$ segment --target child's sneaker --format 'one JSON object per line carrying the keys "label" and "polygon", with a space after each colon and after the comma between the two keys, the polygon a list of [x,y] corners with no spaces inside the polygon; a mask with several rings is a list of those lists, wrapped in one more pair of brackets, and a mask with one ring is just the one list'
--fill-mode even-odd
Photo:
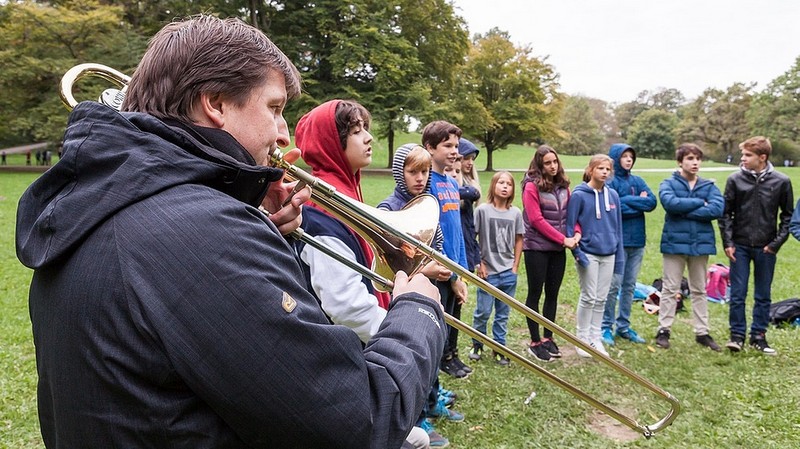
{"label": "child's sneaker", "polygon": [[462,369],[455,363],[455,359],[451,354],[449,357],[444,359],[441,361],[440,370],[449,375],[456,378],[462,378],[467,376],[467,373]]}
{"label": "child's sneaker", "polygon": [[473,343],[473,345],[469,353],[468,358],[473,361],[479,361],[481,358],[481,354],[483,351],[483,347],[481,344],[477,343]]}
{"label": "child's sneaker", "polygon": [[609,354],[604,346],[601,338],[598,338],[591,342],[590,346],[591,346],[600,353],[605,356],[609,356]]}
{"label": "child's sneaker", "polygon": [[464,415],[456,411],[447,408],[442,401],[437,401],[437,406],[433,409],[428,411],[426,416],[435,419],[440,418],[444,418],[450,421],[456,422],[460,422],[464,420]]}
{"label": "child's sneaker", "polygon": [[764,333],[760,334],[754,335],[750,337],[750,346],[766,355],[776,355],[777,351],[769,346],[766,339]]}
{"label": "child's sneaker", "polygon": [[492,351],[493,357],[498,365],[505,366],[509,365],[510,361],[508,357],[505,356],[505,355],[495,351]]}
{"label": "child's sneaker", "polygon": [[604,328],[602,331],[602,340],[604,344],[610,346],[614,346],[615,344],[614,337],[612,332],[610,328]]}
{"label": "child's sneaker", "polygon": [[562,355],[559,349],[554,340],[550,338],[544,338],[542,341],[542,345],[548,352],[552,358],[560,358]]}
{"label": "child's sneaker", "polygon": [[550,362],[552,359],[552,357],[545,347],[543,342],[532,342],[528,348],[528,353],[538,360],[544,362]]}
{"label": "child's sneaker", "polygon": [[634,343],[644,344],[646,341],[645,339],[638,335],[638,333],[632,329],[628,329],[621,332],[617,329],[616,335],[622,338],[630,341]]}
{"label": "child's sneaker", "polygon": [[455,399],[457,399],[458,395],[454,391],[443,388],[440,384],[438,391],[438,395]]}
{"label": "child's sneaker", "polygon": [[701,345],[709,348],[714,351],[718,352],[722,351],[720,347],[713,339],[710,335],[706,334],[707,335],[696,335],[696,342]]}
{"label": "child's sneaker", "polygon": [[743,350],[744,344],[744,337],[736,334],[731,334],[731,340],[726,343],[726,347],[732,352],[739,352]]}
{"label": "child's sneaker", "polygon": [[417,425],[427,432],[430,440],[429,447],[443,448],[449,446],[449,440],[437,432],[436,431],[432,423],[425,419],[421,419]]}
{"label": "child's sneaker", "polygon": [[662,328],[658,332],[655,338],[655,344],[659,347],[665,349],[669,349],[670,345],[669,338],[670,340],[670,330]]}

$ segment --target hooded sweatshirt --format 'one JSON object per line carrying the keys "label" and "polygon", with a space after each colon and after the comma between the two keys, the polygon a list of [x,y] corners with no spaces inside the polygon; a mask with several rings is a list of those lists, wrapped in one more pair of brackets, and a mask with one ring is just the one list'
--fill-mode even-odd
{"label": "hooded sweatshirt", "polygon": [[[641,177],[632,174],[630,170],[624,170],[620,164],[620,158],[625,151],[630,151],[633,156],[634,165],[636,160],[636,151],[630,146],[624,143],[612,145],[609,150],[609,155],[613,160],[614,176],[607,181],[608,187],[616,191],[619,196],[621,206],[624,248],[640,248],[646,246],[646,238],[645,213],[654,210],[657,204],[656,197]],[[646,198],[639,195],[643,192],[647,192]]]}
{"label": "hooded sweatshirt", "polygon": [[38,373],[38,408],[43,439],[47,447],[140,447],[245,448],[264,447],[399,447],[419,412],[438,368],[445,337],[440,306],[415,293],[396,298],[378,334],[365,348],[350,328],[331,325],[302,282],[302,273],[285,239],[257,207],[270,183],[280,179],[283,171],[256,165],[246,150],[225,131],[168,123],[142,113],[119,113],[96,102],[83,102],[71,112],[61,160],[35,181],[21,197],[17,214],[16,252],[21,262],[33,270],[29,302]]}
{"label": "hooded sweatshirt", "polygon": [[[393,211],[398,211],[404,208],[415,196],[410,193],[406,183],[404,174],[406,158],[411,151],[419,145],[410,143],[401,146],[394,153],[392,167],[392,173],[396,186],[392,194],[377,205],[378,209]],[[440,252],[443,250],[443,236],[441,227],[437,225],[434,237],[430,246]],[[423,193],[430,193],[431,180],[429,171],[429,175]]]}
{"label": "hooded sweatshirt", "polygon": [[[389,295],[375,290],[371,281],[343,264],[334,261],[331,257],[319,250],[302,242],[296,242],[296,249],[304,266],[311,289],[320,301],[322,308],[334,323],[344,325],[354,330],[365,343],[377,332],[386,314],[385,310],[389,302]],[[304,159],[312,169],[312,175],[336,187],[337,192],[363,203],[360,186],[360,170],[353,172],[342,148],[335,122],[335,110],[340,101],[332,100],[319,106],[303,116],[296,127],[295,139]],[[341,255],[368,268],[373,266],[373,250],[363,238],[340,221],[315,205],[303,212],[303,227],[305,232]]]}
{"label": "hooded sweatshirt", "polygon": [[622,220],[619,204],[619,197],[615,191],[605,186],[602,191],[597,191],[586,183],[582,183],[573,190],[567,208],[567,236],[572,237],[575,233],[576,226],[580,225],[581,237],[578,248],[572,251],[579,263],[585,264],[585,253],[601,256],[616,255],[614,273],[621,274],[624,266],[625,256],[622,238]]}

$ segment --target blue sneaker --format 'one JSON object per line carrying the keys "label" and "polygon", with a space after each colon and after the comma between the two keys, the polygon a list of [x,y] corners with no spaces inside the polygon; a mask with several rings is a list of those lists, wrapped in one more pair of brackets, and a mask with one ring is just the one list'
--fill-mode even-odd
{"label": "blue sneaker", "polygon": [[427,432],[430,441],[429,444],[430,447],[443,448],[449,446],[449,440],[437,432],[436,431],[432,423],[431,423],[426,419],[422,419],[417,425],[421,428]]}
{"label": "blue sneaker", "polygon": [[426,417],[435,419],[440,418],[444,418],[450,421],[457,422],[464,421],[464,415],[456,411],[447,408],[444,402],[438,401],[436,406],[433,410],[428,410]]}
{"label": "blue sneaker", "polygon": [[447,408],[450,408],[455,402],[455,398],[449,396],[445,396],[440,394],[438,397],[438,401],[444,403]]}
{"label": "blue sneaker", "polygon": [[608,346],[614,346],[615,342],[613,334],[611,330],[612,329],[604,328],[602,331],[602,343]]}
{"label": "blue sneaker", "polygon": [[438,395],[440,396],[444,396],[449,397],[455,399],[457,398],[457,395],[454,391],[445,389],[440,384],[438,391]]}
{"label": "blue sneaker", "polygon": [[642,344],[646,343],[646,340],[640,336],[632,329],[628,329],[621,332],[617,329],[616,335],[622,338],[630,341],[634,343],[638,343]]}

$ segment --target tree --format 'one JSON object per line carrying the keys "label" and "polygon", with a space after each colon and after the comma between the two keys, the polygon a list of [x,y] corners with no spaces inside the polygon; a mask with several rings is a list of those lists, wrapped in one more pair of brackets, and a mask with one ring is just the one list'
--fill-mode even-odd
{"label": "tree", "polygon": [[769,136],[773,141],[773,150],[782,150],[785,154],[783,156],[790,159],[797,159],[800,154],[800,57],[798,57],[791,68],[786,72],[770,82],[762,92],[754,96],[746,116],[752,130],[752,134]]}
{"label": "tree", "polygon": [[750,107],[752,85],[746,85],[742,83],[736,83],[724,90],[712,88],[707,89],[691,103],[681,108],[682,119],[676,131],[676,135],[680,141],[695,142],[704,146],[708,157],[724,160],[736,150],[738,143],[744,140],[750,131],[745,115]]}
{"label": "tree", "polygon": [[452,64],[464,58],[468,42],[464,22],[454,14],[453,6],[445,0],[403,0],[399,2],[387,2],[383,0],[357,0],[344,3],[336,0],[318,0],[311,6],[304,2],[284,2],[272,12],[268,33],[297,66],[304,78],[304,92],[302,98],[290,106],[287,113],[290,123],[296,121],[301,113],[331,98],[351,98],[361,102],[372,111],[378,125],[377,134],[389,138],[390,164],[395,131],[406,126],[408,118],[429,107],[432,89],[439,83],[452,83]]}
{"label": "tree", "polygon": [[[134,67],[143,50],[145,41],[127,27],[122,21],[120,8],[100,5],[94,0],[76,0],[53,6],[31,3],[12,3],[1,6],[3,12],[0,16],[3,33],[0,39],[0,89],[4,93],[0,98],[0,140],[7,144],[47,141],[56,142],[61,139],[68,116],[59,98],[58,87],[60,79],[68,69],[81,62],[99,62],[127,72]],[[77,87],[79,93],[93,92],[92,96],[75,95],[80,99],[97,99],[97,93],[111,85],[89,81]],[[103,85],[100,89],[92,89],[92,85]]]}
{"label": "tree", "polygon": [[611,139],[617,138],[619,135],[619,128],[612,106],[607,102],[600,99],[588,97],[584,97],[592,112],[592,116],[598,125],[607,142]]}
{"label": "tree", "polygon": [[485,146],[487,155],[487,170],[492,171],[492,155],[494,151],[502,149],[513,143],[541,142],[557,135],[558,101],[560,97],[558,91],[557,76],[549,64],[531,55],[531,47],[515,47],[510,41],[508,33],[495,28],[483,35],[476,35],[463,70],[458,74],[460,87],[455,91],[454,109],[450,111],[467,136],[473,136]]}
{"label": "tree", "polygon": [[657,109],[650,109],[640,114],[634,121],[630,128],[628,141],[630,145],[636,148],[638,156],[656,158],[668,158],[672,156],[675,150],[674,137],[674,131],[677,124],[677,118],[675,114],[665,111]]}
{"label": "tree", "polygon": [[635,100],[621,104],[614,111],[620,131],[620,136],[624,139],[628,139],[629,129],[640,114],[648,110],[655,109],[673,113],[676,113],[681,105],[685,104],[685,98],[679,90],[672,88],[661,88],[653,92],[646,90],[640,92]]}
{"label": "tree", "polygon": [[564,135],[554,140],[558,147],[558,151],[567,154],[585,155],[599,153],[604,142],[604,137],[593,115],[592,109],[585,98],[578,96],[571,96],[566,99],[560,115],[559,125]]}

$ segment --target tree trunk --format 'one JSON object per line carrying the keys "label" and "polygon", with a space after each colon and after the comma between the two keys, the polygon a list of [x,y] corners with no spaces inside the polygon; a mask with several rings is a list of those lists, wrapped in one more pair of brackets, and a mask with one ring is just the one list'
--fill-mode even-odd
{"label": "tree trunk", "polygon": [[394,131],[394,123],[390,122],[387,135],[388,149],[388,159],[387,168],[391,169],[392,168],[394,149],[395,148],[394,141],[395,134]]}

